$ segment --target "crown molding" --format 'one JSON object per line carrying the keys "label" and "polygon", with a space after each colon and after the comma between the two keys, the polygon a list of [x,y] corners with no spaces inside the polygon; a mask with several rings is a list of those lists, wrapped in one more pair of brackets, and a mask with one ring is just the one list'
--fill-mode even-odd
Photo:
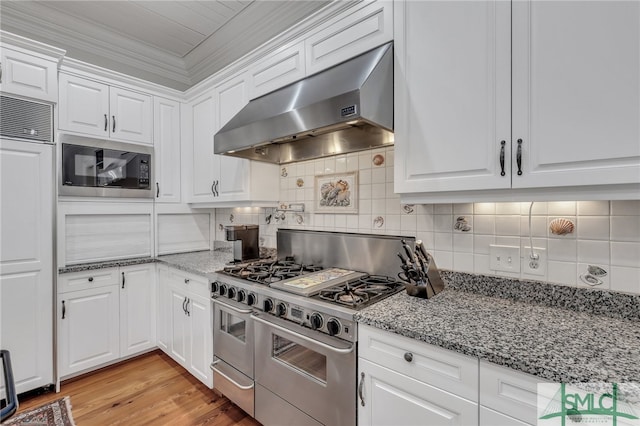
{"label": "crown molding", "polygon": [[66,50],[62,49],[15,34],[6,31],[0,30],[0,42],[4,44],[5,43],[9,45],[23,49],[43,55],[53,57],[59,62],[66,54]]}
{"label": "crown molding", "polygon": [[[92,63],[108,68],[110,63],[117,63],[130,71],[131,74],[144,78],[145,73],[154,76],[158,76],[167,81],[169,87],[184,89],[193,83],[185,70],[184,61],[170,54],[151,48],[145,44],[134,41],[126,37],[112,33],[89,23],[67,15],[46,7],[46,13],[50,15],[56,14],[56,22],[62,22],[64,25],[57,25],[28,13],[8,6],[12,2],[4,2],[3,6],[1,26],[11,32],[24,34],[37,39],[43,39],[50,43],[69,46],[67,55],[84,60],[90,59]],[[80,31],[81,28],[99,35],[103,40],[87,36]],[[42,6],[31,3],[30,7],[43,8]],[[142,75],[135,70],[142,70]]]}

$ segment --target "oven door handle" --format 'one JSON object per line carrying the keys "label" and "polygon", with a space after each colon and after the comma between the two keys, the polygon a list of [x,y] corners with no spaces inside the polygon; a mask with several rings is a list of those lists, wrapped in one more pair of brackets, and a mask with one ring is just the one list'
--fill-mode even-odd
{"label": "oven door handle", "polygon": [[226,308],[236,312],[240,314],[251,314],[253,311],[250,309],[246,310],[240,309],[223,302],[218,299],[213,299],[213,303],[217,303]]}
{"label": "oven door handle", "polygon": [[253,388],[255,384],[252,384],[248,386],[244,386],[238,383],[227,375],[215,367],[215,363],[212,363],[210,367],[214,372],[220,375],[231,383],[238,388],[242,390],[249,390]]}
{"label": "oven door handle", "polygon": [[265,320],[254,315],[251,317],[256,321],[257,321],[275,329],[289,333],[301,339],[319,346],[339,354],[348,354],[352,352],[355,348],[355,344],[351,344],[349,348],[337,348],[320,341],[314,339],[298,333],[292,330],[273,323]]}

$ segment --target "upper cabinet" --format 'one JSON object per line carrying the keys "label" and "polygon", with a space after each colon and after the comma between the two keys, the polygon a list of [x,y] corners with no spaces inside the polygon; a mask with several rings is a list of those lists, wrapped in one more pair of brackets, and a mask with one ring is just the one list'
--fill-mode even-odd
{"label": "upper cabinet", "polygon": [[59,129],[87,134],[99,137],[153,145],[153,104],[151,96],[117,87],[113,87],[94,81],[61,73],[59,78],[60,92],[59,119]]}
{"label": "upper cabinet", "polygon": [[396,62],[395,67],[395,190],[408,201],[479,200],[491,198],[561,194],[584,198],[599,197],[603,194],[592,192],[595,185],[617,184],[622,197],[632,197],[640,181],[640,5],[636,2],[425,2],[401,1],[395,3],[394,17]]}
{"label": "upper cabinet", "polygon": [[154,96],[154,146],[155,156],[156,202],[181,202],[180,152],[180,102]]}
{"label": "upper cabinet", "polygon": [[342,14],[333,20],[326,26],[321,28],[305,39],[306,67],[307,76],[313,74],[349,59],[392,40],[393,36],[393,7],[391,1],[378,1],[374,2],[365,2],[356,10],[352,10],[346,15]]}
{"label": "upper cabinet", "polygon": [[28,97],[55,103],[58,99],[57,68],[57,61],[51,59],[43,56],[37,56],[19,51],[3,47],[0,53],[0,91],[7,93]]}
{"label": "upper cabinet", "polygon": [[257,98],[272,91],[297,81],[305,77],[304,42],[301,41],[292,45],[282,47],[272,54],[258,61],[250,67],[248,75],[249,83],[249,95],[251,99]]}
{"label": "upper cabinet", "polygon": [[197,204],[211,204],[219,207],[226,206],[255,205],[275,205],[278,200],[279,191],[278,178],[278,167],[274,165],[214,154],[214,134],[249,102],[249,93],[246,75],[244,73],[223,82],[210,91],[200,96],[188,104],[184,119],[188,128],[185,133],[184,143],[185,157],[191,166],[187,179],[188,193],[187,202]]}

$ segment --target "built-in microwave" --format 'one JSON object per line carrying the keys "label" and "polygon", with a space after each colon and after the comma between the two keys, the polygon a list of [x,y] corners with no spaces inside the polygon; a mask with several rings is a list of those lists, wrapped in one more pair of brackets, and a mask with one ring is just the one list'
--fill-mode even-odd
{"label": "built-in microwave", "polygon": [[59,196],[78,196],[152,198],[153,166],[152,160],[153,148],[144,146],[99,139],[64,134],[59,137],[61,148],[61,166],[59,170]]}

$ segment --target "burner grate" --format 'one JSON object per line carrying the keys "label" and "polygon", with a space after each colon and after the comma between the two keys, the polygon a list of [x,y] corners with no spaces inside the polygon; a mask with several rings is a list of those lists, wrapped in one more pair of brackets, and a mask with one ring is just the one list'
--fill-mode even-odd
{"label": "burner grate", "polygon": [[384,298],[392,294],[396,293],[404,288],[403,284],[390,277],[374,275],[369,275],[345,284],[327,289],[321,290],[317,298],[353,308],[359,309]]}
{"label": "burner grate", "polygon": [[267,261],[260,261],[242,265],[234,265],[225,267],[221,272],[227,275],[234,277],[248,280],[257,283],[266,285],[286,279],[298,277],[298,276],[319,271],[325,268],[319,266],[296,263],[295,261],[286,259],[287,260]]}

